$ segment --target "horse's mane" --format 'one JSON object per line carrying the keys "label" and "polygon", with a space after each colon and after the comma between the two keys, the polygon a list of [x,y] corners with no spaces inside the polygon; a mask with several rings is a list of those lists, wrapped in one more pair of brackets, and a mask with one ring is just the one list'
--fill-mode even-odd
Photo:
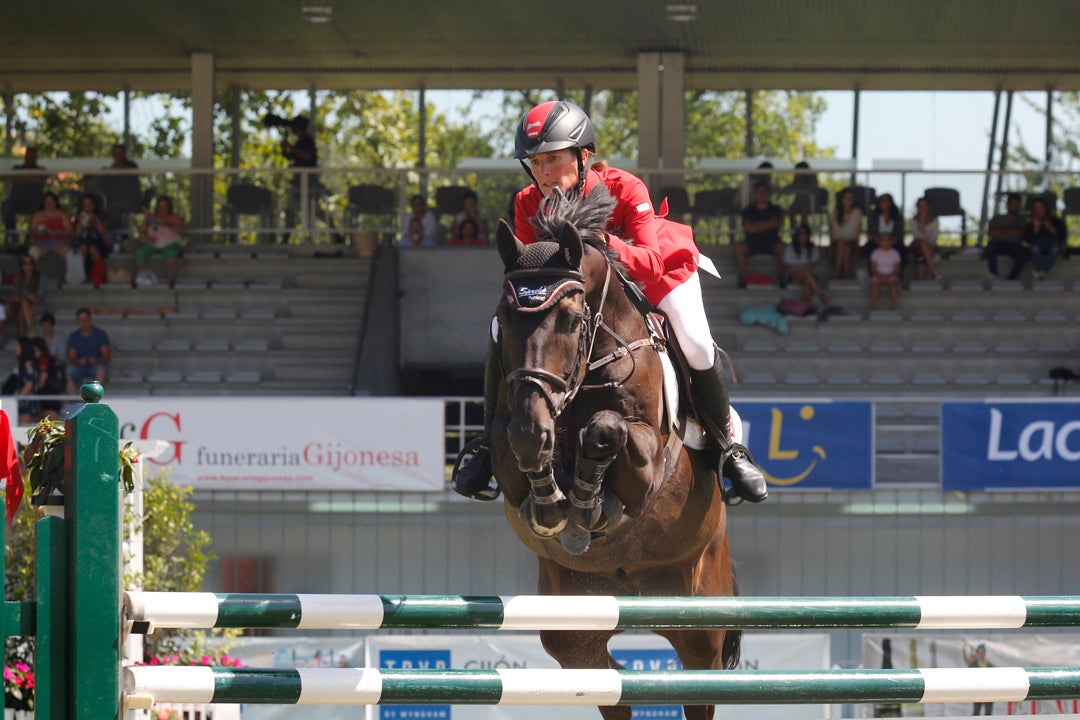
{"label": "horse's mane", "polygon": [[617,203],[603,183],[597,185],[583,198],[579,192],[567,197],[560,189],[555,189],[551,196],[542,202],[538,211],[532,220],[538,239],[543,240],[557,241],[566,226],[573,225],[581,236],[583,242],[602,252],[611,260],[617,261],[617,254],[608,246],[605,231],[607,223]]}

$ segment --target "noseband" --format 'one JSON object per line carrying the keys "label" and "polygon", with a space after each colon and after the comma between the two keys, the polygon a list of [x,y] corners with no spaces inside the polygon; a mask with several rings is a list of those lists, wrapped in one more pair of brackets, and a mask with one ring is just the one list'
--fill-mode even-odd
{"label": "noseband", "polygon": [[[521,367],[508,373],[505,379],[510,389],[509,396],[513,397],[516,386],[534,385],[538,389],[549,407],[553,419],[558,417],[573,400],[581,388],[590,367],[587,363],[591,357],[598,329],[603,325],[603,309],[607,296],[611,275],[610,263],[605,262],[606,270],[604,285],[597,310],[594,317],[587,300],[583,300],[583,308],[578,336],[578,347],[573,366],[567,376],[563,377],[542,368]],[[539,268],[513,271],[504,274],[504,280],[534,277],[564,277],[581,286],[583,294],[585,290],[584,276],[581,271]]]}

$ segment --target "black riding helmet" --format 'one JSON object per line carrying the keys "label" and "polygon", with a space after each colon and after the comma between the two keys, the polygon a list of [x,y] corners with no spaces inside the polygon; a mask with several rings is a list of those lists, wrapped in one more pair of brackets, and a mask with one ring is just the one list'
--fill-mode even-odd
{"label": "black riding helmet", "polygon": [[575,149],[578,161],[579,177],[579,190],[584,183],[585,169],[581,150],[585,149],[595,153],[595,134],[591,120],[584,110],[569,101],[549,101],[536,106],[526,113],[518,127],[515,140],[515,155],[531,179],[536,182],[526,159],[534,155],[564,149]]}

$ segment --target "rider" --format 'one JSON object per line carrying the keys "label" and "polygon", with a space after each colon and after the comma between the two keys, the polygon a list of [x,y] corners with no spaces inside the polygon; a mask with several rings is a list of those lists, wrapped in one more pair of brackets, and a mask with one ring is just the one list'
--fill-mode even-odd
{"label": "rider", "polygon": [[[595,152],[595,134],[590,118],[581,108],[567,101],[549,101],[532,108],[523,118],[517,130],[515,154],[533,183],[517,193],[514,203],[515,235],[525,244],[538,241],[531,221],[545,199],[558,189],[567,194],[587,193],[603,182],[618,203],[608,224],[608,241],[632,278],[640,284],[647,299],[667,316],[691,371],[691,390],[703,425],[721,451],[721,473],[731,481],[734,492],[744,499],[758,503],[767,497],[766,480],[744,449],[730,438],[730,410],[723,368],[705,315],[697,269],[698,253],[690,227],[656,217],[645,184],[634,175],[599,162],[589,163]],[[490,485],[492,471],[488,447],[482,445],[453,478],[453,489],[468,497],[487,500],[496,498],[499,492]],[[497,350],[494,341],[489,347],[485,372],[484,412],[485,432],[490,433],[500,378]]]}

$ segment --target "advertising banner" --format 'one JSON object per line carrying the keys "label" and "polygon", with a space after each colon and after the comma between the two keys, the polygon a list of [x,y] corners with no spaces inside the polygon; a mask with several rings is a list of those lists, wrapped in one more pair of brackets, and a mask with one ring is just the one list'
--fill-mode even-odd
{"label": "advertising banner", "polygon": [[970,491],[1005,489],[1025,490],[1080,487],[1080,402],[988,402],[947,402],[942,405],[941,432],[942,485],[945,490]]}
{"label": "advertising banner", "polygon": [[[558,668],[557,664],[544,650],[537,635],[494,634],[482,635],[369,636],[366,647],[366,665],[371,667],[433,669]],[[829,635],[822,633],[757,633],[743,635],[740,669],[763,670],[828,669],[830,662]],[[548,720],[557,713],[559,720],[594,720],[599,716],[595,707],[493,706],[380,706],[367,708],[365,720]],[[614,636],[609,645],[612,655],[629,670],[677,670],[681,667],[673,649],[664,639],[650,633],[625,633]],[[755,720],[783,717],[787,720],[820,720],[838,715],[830,705],[748,705],[744,706],[724,706],[718,716]],[[633,709],[634,720],[679,719],[683,717],[681,706],[642,706]]]}
{"label": "advertising banner", "polygon": [[128,440],[153,439],[169,441],[173,447],[146,463],[149,474],[164,466],[172,469],[174,481],[201,490],[353,490],[419,492],[443,491],[445,482],[444,403],[438,399],[386,398],[148,398],[110,400],[110,404],[120,419],[121,446]]}
{"label": "advertising banner", "polygon": [[842,401],[814,400],[803,402],[738,402],[736,408],[742,419],[744,442],[765,474],[771,488],[815,490],[827,489],[848,490],[872,489],[873,483],[873,441],[874,425],[873,404],[868,401]]}
{"label": "advertising banner", "polygon": [[[1037,635],[928,634],[924,632],[919,634],[863,634],[862,661],[864,668],[880,668],[884,666],[895,668],[1036,667],[1071,667],[1080,665],[1080,635],[1071,633]],[[940,703],[936,704],[894,703],[889,707],[859,704],[859,717],[918,717],[992,715],[1000,717],[1007,715],[1075,715],[1079,711],[1078,700],[1070,699],[1061,701],[1036,701],[989,703]]]}

